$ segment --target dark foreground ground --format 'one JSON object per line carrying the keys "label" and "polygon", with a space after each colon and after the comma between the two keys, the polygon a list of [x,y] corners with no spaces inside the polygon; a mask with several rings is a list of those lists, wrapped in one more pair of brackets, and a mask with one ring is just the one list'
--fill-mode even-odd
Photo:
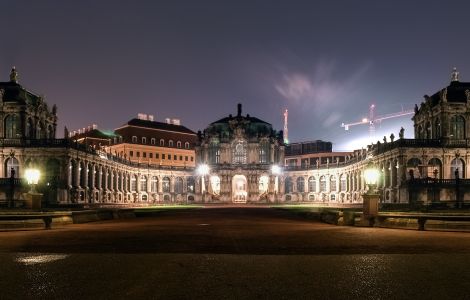
{"label": "dark foreground ground", "polygon": [[470,234],[455,232],[426,232],[373,228],[339,227],[302,219],[283,211],[266,208],[212,208],[195,210],[163,212],[151,217],[66,226],[48,231],[40,230],[0,232],[0,299],[470,299]]}

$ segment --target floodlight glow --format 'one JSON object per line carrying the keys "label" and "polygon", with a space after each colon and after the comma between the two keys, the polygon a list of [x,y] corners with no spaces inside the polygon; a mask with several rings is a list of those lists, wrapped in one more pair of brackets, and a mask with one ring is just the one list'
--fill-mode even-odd
{"label": "floodlight glow", "polygon": [[369,167],[365,169],[364,174],[365,183],[368,185],[376,185],[379,179],[380,175],[380,174],[379,170],[373,167]]}
{"label": "floodlight glow", "polygon": [[200,175],[207,175],[209,173],[209,169],[210,170],[208,165],[206,164],[202,164],[200,165],[199,165],[197,169],[197,173]]}
{"label": "floodlight glow", "polygon": [[281,174],[282,170],[281,167],[280,167],[277,165],[273,165],[271,168],[271,170],[274,175],[278,175]]}

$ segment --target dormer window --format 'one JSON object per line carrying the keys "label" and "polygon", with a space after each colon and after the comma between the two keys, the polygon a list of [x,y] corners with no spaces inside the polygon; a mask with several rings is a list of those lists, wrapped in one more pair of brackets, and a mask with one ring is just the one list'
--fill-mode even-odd
{"label": "dormer window", "polygon": [[181,141],[177,141],[177,148],[181,148],[182,144]]}
{"label": "dormer window", "polygon": [[151,144],[154,145],[156,144],[156,139],[155,138],[151,138]]}
{"label": "dormer window", "polygon": [[189,143],[190,142],[185,142],[185,149],[189,149],[189,145],[190,147]]}
{"label": "dormer window", "polygon": [[171,139],[168,143],[169,148],[170,147],[171,147],[175,146],[173,145],[173,141]]}
{"label": "dormer window", "polygon": [[162,147],[165,145],[164,139],[160,139],[159,145]]}
{"label": "dormer window", "polygon": [[147,142],[147,141],[146,137],[142,137],[142,144],[146,144]]}
{"label": "dormer window", "polygon": [[137,143],[137,136],[132,136],[132,143]]}

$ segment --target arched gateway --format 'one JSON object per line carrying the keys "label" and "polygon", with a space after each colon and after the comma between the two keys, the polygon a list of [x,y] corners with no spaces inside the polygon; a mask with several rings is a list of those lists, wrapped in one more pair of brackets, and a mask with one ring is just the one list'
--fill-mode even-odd
{"label": "arched gateway", "polygon": [[232,180],[232,202],[235,203],[246,203],[248,194],[247,191],[247,180],[245,176],[243,175],[235,175]]}

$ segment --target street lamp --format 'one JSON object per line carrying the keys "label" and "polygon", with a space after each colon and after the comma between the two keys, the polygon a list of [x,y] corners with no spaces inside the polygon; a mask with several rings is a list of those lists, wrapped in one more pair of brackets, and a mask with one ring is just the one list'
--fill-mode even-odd
{"label": "street lamp", "polygon": [[378,169],[370,162],[364,171],[364,176],[365,182],[368,186],[368,190],[363,196],[363,220],[366,225],[373,226],[374,219],[378,214],[378,210],[379,194],[376,193],[376,189],[377,183],[380,177],[380,173]]}
{"label": "street lamp", "polygon": [[279,187],[278,184],[278,176],[282,174],[282,170],[280,166],[276,165],[272,165],[271,170],[272,174],[275,175],[275,180],[274,193],[274,197],[276,202],[278,201],[277,196]]}
{"label": "street lamp", "polygon": [[40,178],[40,171],[37,169],[31,168],[25,170],[25,176],[28,183],[31,187],[30,191],[29,192],[25,194],[26,203],[26,208],[39,209],[41,208],[42,194],[36,192],[35,188]]}
{"label": "street lamp", "polygon": [[202,164],[198,166],[196,170],[198,175],[201,176],[201,186],[202,200],[204,203],[205,199],[205,191],[206,193],[205,184],[205,176],[209,174],[210,169],[208,165],[206,164]]}
{"label": "street lamp", "polygon": [[31,188],[30,192],[33,193],[35,192],[35,187],[38,183],[40,176],[40,172],[38,169],[34,169],[30,168],[32,169],[26,169],[25,172],[25,176],[29,185],[31,186]]}

